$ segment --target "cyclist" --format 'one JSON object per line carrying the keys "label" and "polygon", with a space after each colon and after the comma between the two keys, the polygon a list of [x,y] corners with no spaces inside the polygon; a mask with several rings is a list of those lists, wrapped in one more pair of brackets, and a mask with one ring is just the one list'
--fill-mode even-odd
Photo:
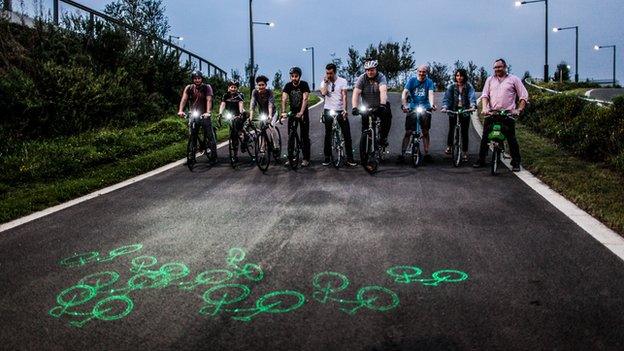
{"label": "cyclist", "polygon": [[[306,168],[310,163],[311,150],[310,152],[309,123],[308,98],[310,93],[310,89],[307,82],[301,80],[302,70],[298,67],[292,67],[289,72],[291,81],[285,85],[282,91],[281,106],[283,111],[281,117],[286,119],[286,102],[288,99],[290,106],[290,111],[297,114],[294,117],[300,119],[299,125],[300,127],[300,135],[302,142],[303,160],[301,166]],[[288,121],[288,129],[290,130],[293,122],[290,118]]]}
{"label": "cyclist", "polygon": [[[514,115],[519,115],[524,111],[529,97],[528,92],[518,77],[507,72],[507,64],[505,60],[501,58],[494,62],[494,75],[487,78],[483,90],[481,97],[482,103],[482,113],[487,116],[492,115],[494,111],[498,111],[505,110],[509,111]],[[519,145],[515,133],[515,120],[507,118],[503,122],[503,132],[507,139],[510,147],[512,171],[519,172],[520,168],[521,158]],[[472,167],[479,168],[485,166],[485,158],[487,153],[488,143],[488,135],[491,130],[491,118],[485,118],[484,125],[483,135],[480,146],[479,159]],[[520,103],[516,106],[516,100]]]}
{"label": "cyclist", "polygon": [[[242,129],[246,115],[244,109],[244,96],[238,91],[239,83],[236,81],[229,81],[227,84],[227,90],[222,99],[219,110],[219,116],[222,117],[224,112],[232,116],[231,122],[232,124],[230,138],[232,141],[234,156],[234,162],[238,162],[238,158],[237,156],[238,152],[239,136],[243,134]],[[240,149],[244,149],[247,145],[242,145]]]}
{"label": "cyclist", "polygon": [[[254,113],[257,106],[258,114],[265,114],[268,118],[268,134],[271,138],[274,134],[273,131],[276,113],[274,95],[272,90],[268,88],[268,83],[269,79],[265,75],[261,75],[256,78],[256,89],[254,89],[251,95],[249,114],[250,120],[253,120]],[[279,149],[274,156],[279,159]]]}
{"label": "cyclist", "polygon": [[[364,67],[365,73],[358,78],[355,85],[352,96],[352,115],[359,115],[360,96],[363,104],[367,107],[373,108],[374,117],[380,118],[381,123],[380,138],[380,142],[383,147],[388,147],[387,138],[390,130],[392,117],[389,106],[387,91],[387,80],[384,74],[378,71],[378,61],[369,58],[365,60]],[[362,119],[362,132],[369,128],[368,124],[370,122],[366,119]]]}
{"label": "cyclist", "polygon": [[[201,126],[209,144],[208,146],[212,152],[211,163],[217,163],[217,150],[215,137],[213,130],[211,118],[211,114],[213,95],[213,91],[210,85],[203,83],[203,72],[195,70],[191,74],[192,84],[188,85],[184,88],[179,107],[178,115],[183,119],[186,115],[184,109],[187,104],[190,111],[194,111],[199,113],[200,117],[194,117],[192,113],[189,119],[189,127],[193,121],[197,126]],[[200,149],[206,146],[200,145]]]}
{"label": "cyclist", "polygon": [[[429,153],[431,120],[431,110],[437,109],[433,103],[434,99],[435,84],[427,75],[430,68],[426,65],[420,65],[417,70],[417,76],[409,78],[402,93],[402,109],[406,114],[405,133],[402,144],[402,154],[408,144],[412,132],[417,127],[417,123],[420,123],[422,134],[424,153],[423,161],[428,162],[434,161]],[[422,107],[426,112],[421,116],[419,121],[416,120],[416,115],[413,111],[418,107]],[[399,158],[399,163],[405,159],[403,153]],[[410,99],[409,107],[407,102],[408,94]]]}
{"label": "cyclist", "polygon": [[[467,80],[467,71],[461,68],[456,70],[454,75],[455,83],[450,85],[447,89],[444,96],[442,106],[442,112],[449,110],[456,111],[460,108],[467,109],[474,109],[476,106],[476,97],[474,88]],[[459,118],[461,128],[462,148],[462,161],[468,161],[468,147],[469,139],[468,135],[470,124],[470,114],[462,114]],[[449,129],[447,139],[447,147],[445,151],[446,155],[451,154],[451,150],[453,143],[453,137],[457,119],[455,115],[449,113]]]}
{"label": "cyclist", "polygon": [[339,114],[338,122],[344,138],[347,158],[346,164],[352,167],[357,165],[353,159],[352,141],[348,116],[346,109],[347,101],[347,80],[336,75],[337,68],[335,64],[331,63],[326,66],[326,75],[320,85],[320,91],[325,99],[324,103],[323,120],[325,127],[324,152],[325,159],[322,165],[327,166],[331,164],[331,153],[333,117],[328,114],[332,109]]}

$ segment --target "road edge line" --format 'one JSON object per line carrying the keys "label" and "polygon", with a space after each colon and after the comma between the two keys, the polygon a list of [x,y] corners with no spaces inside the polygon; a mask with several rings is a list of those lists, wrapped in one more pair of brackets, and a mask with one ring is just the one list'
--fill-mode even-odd
{"label": "road edge line", "polygon": [[[581,228],[622,260],[624,260],[624,238],[569,200],[551,188],[523,167],[520,172],[512,172],[521,180]],[[473,126],[479,136],[483,138],[483,127],[476,111],[471,117]],[[511,165],[509,160],[502,160],[507,168],[511,169]]]}

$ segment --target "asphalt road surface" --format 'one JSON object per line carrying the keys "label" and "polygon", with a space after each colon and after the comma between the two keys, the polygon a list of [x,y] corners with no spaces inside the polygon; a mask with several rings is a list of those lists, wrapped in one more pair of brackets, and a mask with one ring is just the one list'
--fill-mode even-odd
{"label": "asphalt road surface", "polygon": [[595,89],[591,90],[590,95],[591,98],[606,101],[611,101],[617,96],[624,95],[624,89],[605,88],[601,88],[599,89]]}
{"label": "asphalt road surface", "polygon": [[[227,163],[210,169],[201,165],[192,173],[182,166],[0,234],[0,343],[2,349],[189,350],[616,350],[624,350],[624,263],[508,171],[492,178],[487,169],[455,168],[443,155],[448,118],[439,112],[433,115],[432,143],[436,163],[415,169],[390,162],[382,165],[379,173],[371,177],[360,167],[336,170],[321,166],[322,130],[318,120],[320,108],[312,109],[313,166],[296,172],[273,166],[266,175],[249,165],[233,171]],[[396,156],[404,124],[398,95],[391,94],[394,115],[391,137],[392,158]],[[350,116],[355,145],[359,139],[359,119]],[[471,130],[471,152],[475,155],[478,136]]]}

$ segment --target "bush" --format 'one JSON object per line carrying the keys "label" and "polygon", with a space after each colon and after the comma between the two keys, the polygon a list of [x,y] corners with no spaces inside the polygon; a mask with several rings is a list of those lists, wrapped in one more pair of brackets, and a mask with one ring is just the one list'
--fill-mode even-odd
{"label": "bush", "polygon": [[550,95],[532,91],[531,102],[521,120],[532,129],[549,138],[576,155],[592,161],[605,161],[616,169],[624,173],[624,97],[615,98],[613,106],[602,107],[570,95]]}

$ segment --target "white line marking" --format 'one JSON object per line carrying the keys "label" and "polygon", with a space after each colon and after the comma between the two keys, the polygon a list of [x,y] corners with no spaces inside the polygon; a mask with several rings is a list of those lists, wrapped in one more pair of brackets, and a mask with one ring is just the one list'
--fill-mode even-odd
{"label": "white line marking", "polygon": [[[76,205],[86,201],[111,192],[148,178],[184,164],[187,158],[184,158],[151,171],[105,188],[96,191],[78,198],[69,201],[31,214],[6,223],[0,225],[0,232],[8,230],[48,215]],[[316,107],[325,101],[320,96],[320,101],[308,109],[311,109]],[[216,146],[220,148],[228,144],[226,140]]]}
{"label": "white line marking", "polygon": [[[519,172],[514,172],[514,174],[535,191],[584,230],[595,239],[601,243],[621,259],[624,260],[624,238],[606,226],[598,220],[555,191],[536,177],[526,170],[523,169]],[[483,127],[476,112],[472,114],[472,124],[481,138],[483,134]],[[510,160],[502,160],[507,168],[511,169]]]}

